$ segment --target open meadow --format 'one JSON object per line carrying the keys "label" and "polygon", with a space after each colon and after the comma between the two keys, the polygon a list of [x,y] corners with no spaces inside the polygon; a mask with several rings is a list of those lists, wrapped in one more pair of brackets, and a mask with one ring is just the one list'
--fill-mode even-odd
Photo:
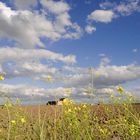
{"label": "open meadow", "polygon": [[84,104],[76,105],[73,101],[69,100],[64,100],[63,105],[44,105],[32,106],[34,105],[25,106],[17,105],[19,104],[14,105],[10,103],[6,103],[5,105],[0,107],[0,140],[139,140],[140,136],[140,104],[132,104],[128,103],[107,105],[103,104],[93,105]]}

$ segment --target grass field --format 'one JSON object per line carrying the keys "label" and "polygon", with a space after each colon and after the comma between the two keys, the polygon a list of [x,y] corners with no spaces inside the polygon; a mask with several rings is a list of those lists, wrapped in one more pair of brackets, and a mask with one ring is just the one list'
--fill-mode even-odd
{"label": "grass field", "polygon": [[103,104],[95,105],[90,105],[86,104],[76,105],[72,100],[66,100],[62,106],[47,106],[43,105],[33,106],[23,106],[17,105],[19,104],[14,105],[8,102],[3,106],[0,107],[0,140],[140,140],[140,104],[135,104],[127,103],[107,105]]}

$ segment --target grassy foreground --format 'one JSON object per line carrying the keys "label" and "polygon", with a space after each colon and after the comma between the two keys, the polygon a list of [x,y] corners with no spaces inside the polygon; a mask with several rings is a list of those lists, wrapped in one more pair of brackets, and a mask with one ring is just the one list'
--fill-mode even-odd
{"label": "grassy foreground", "polygon": [[77,105],[71,100],[66,100],[62,106],[21,106],[17,104],[13,106],[9,101],[3,106],[0,107],[0,140],[140,140],[140,105],[133,105],[129,103],[106,105],[102,104],[98,105],[89,105],[85,104]]}

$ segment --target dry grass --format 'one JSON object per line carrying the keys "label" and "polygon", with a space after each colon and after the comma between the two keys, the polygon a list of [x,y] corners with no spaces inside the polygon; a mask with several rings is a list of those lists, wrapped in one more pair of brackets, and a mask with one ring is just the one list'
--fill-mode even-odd
{"label": "dry grass", "polygon": [[[130,105],[132,104],[124,105],[117,104],[113,105],[106,105],[102,104],[98,105],[78,105],[73,104],[66,106],[47,106],[43,105],[39,106],[27,106],[13,105],[7,108],[8,107],[2,106],[0,108],[0,140],[7,140],[5,139],[14,140],[26,140],[24,139],[31,140],[66,140],[64,139],[71,140],[75,140],[75,139],[79,140],[83,139],[84,140],[111,140],[109,139],[116,140],[139,140],[140,134],[140,104]],[[25,123],[21,122],[21,118],[25,118]],[[8,117],[8,111],[10,115]],[[13,124],[12,121],[16,121]],[[7,137],[9,133],[9,138]]]}

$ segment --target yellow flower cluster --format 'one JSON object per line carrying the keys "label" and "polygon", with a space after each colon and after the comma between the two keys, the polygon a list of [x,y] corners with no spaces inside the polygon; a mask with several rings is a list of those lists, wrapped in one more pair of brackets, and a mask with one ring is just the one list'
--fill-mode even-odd
{"label": "yellow flower cluster", "polygon": [[69,110],[65,110],[65,114],[70,114],[74,112],[72,109],[67,109]]}
{"label": "yellow flower cluster", "polygon": [[133,136],[138,132],[136,126],[137,125],[131,124],[130,127],[130,134]]}
{"label": "yellow flower cluster", "polygon": [[109,135],[110,133],[107,128],[101,128],[100,126],[99,131],[104,135]]}
{"label": "yellow flower cluster", "polygon": [[26,121],[24,117],[20,117],[19,121],[13,120],[11,120],[11,124],[14,125],[18,124],[16,123],[20,121],[21,125],[22,124],[26,123]]}
{"label": "yellow flower cluster", "polygon": [[81,111],[81,109],[78,105],[78,107],[74,107],[74,110],[77,111]]}
{"label": "yellow flower cluster", "polygon": [[118,88],[117,86],[117,90],[119,94],[123,94],[124,93],[124,89],[123,88],[119,86]]}
{"label": "yellow flower cluster", "polygon": [[1,75],[0,76],[0,81],[6,80],[5,79],[5,77]]}
{"label": "yellow flower cluster", "polygon": [[64,98],[63,103],[64,106],[68,106],[74,104],[74,101],[73,100],[65,99]]}
{"label": "yellow flower cluster", "polygon": [[81,107],[86,108],[87,108],[87,105],[85,104]]}
{"label": "yellow flower cluster", "polygon": [[5,103],[4,106],[8,108],[11,108],[12,106],[12,104],[10,103]]}
{"label": "yellow flower cluster", "polygon": [[22,118],[20,120],[23,125],[26,121],[24,117],[20,117]]}
{"label": "yellow flower cluster", "polygon": [[122,122],[127,123],[128,122],[124,117],[120,117],[119,120]]}
{"label": "yellow flower cluster", "polygon": [[16,121],[15,120],[11,120],[11,124],[14,125],[16,125]]}
{"label": "yellow flower cluster", "polygon": [[52,79],[51,75],[48,75],[47,78],[48,81],[51,81]]}
{"label": "yellow flower cluster", "polygon": [[115,97],[111,94],[110,97],[112,99]]}

